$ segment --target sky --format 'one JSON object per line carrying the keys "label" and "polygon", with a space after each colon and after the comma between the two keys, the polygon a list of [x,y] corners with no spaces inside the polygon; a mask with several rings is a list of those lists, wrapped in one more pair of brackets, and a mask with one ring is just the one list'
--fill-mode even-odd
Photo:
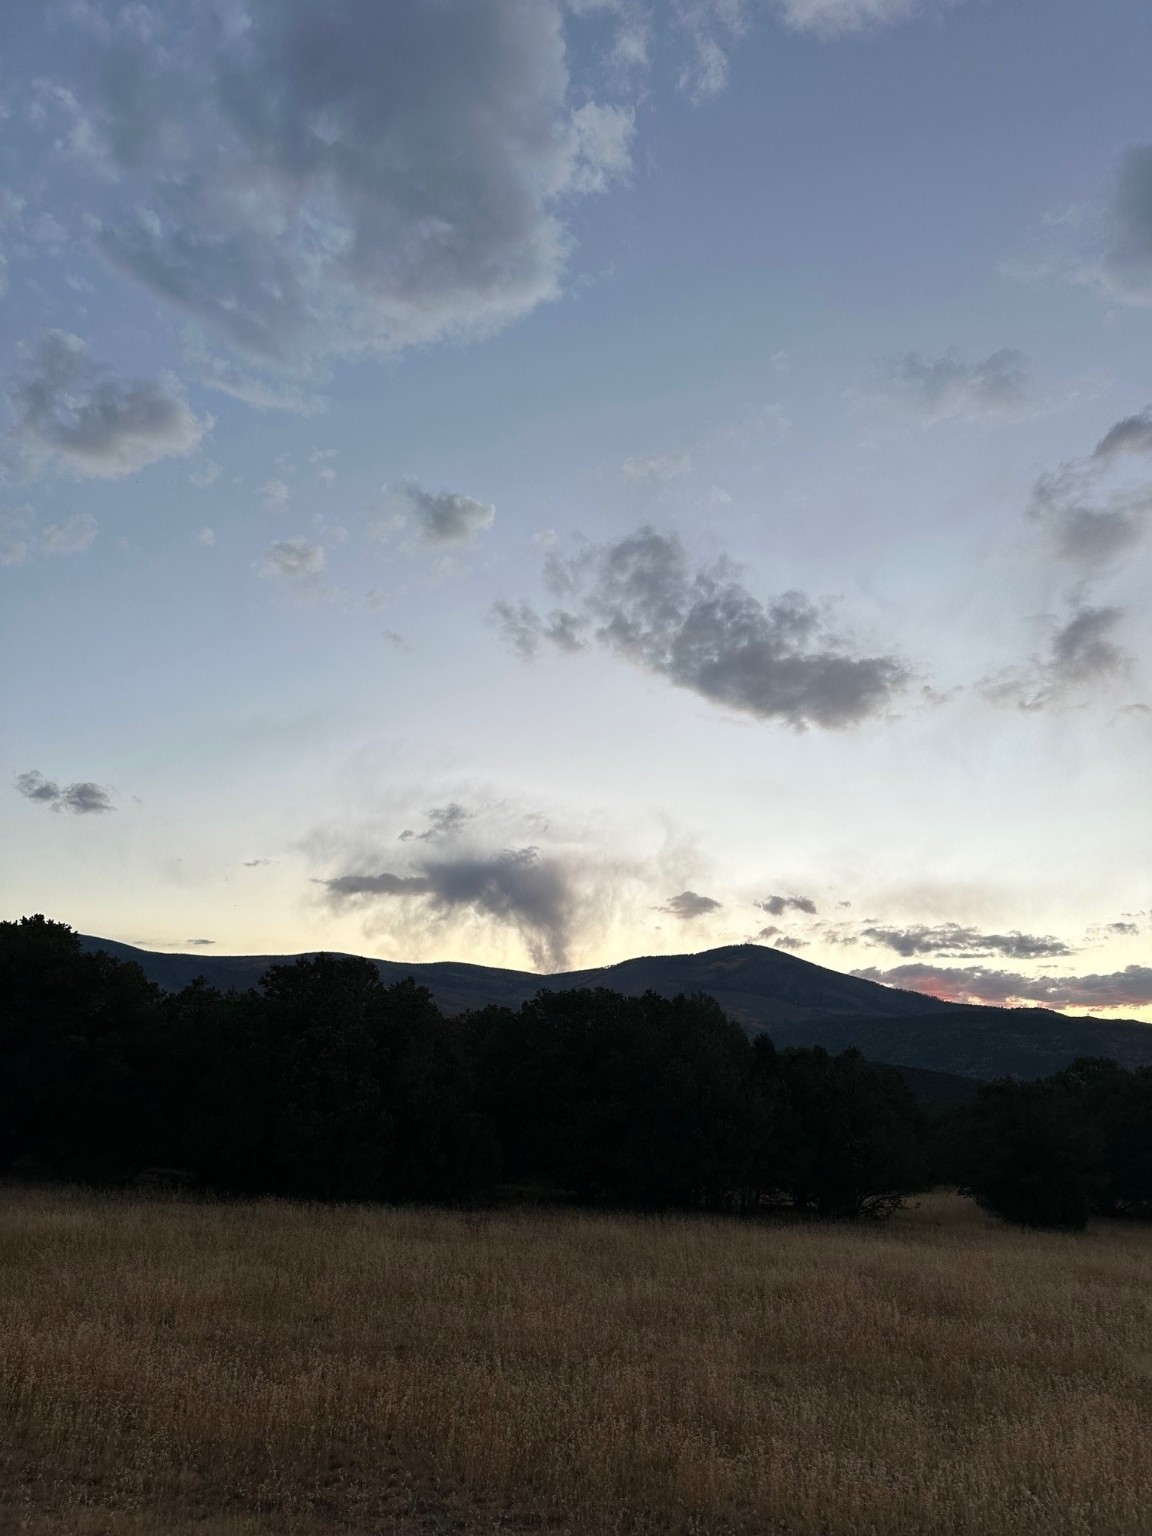
{"label": "sky", "polygon": [[84,932],[159,949],[275,954],[327,948],[410,961],[453,959],[549,971],[748,942],[938,996],[1152,1020],[1152,609],[1147,602],[1152,501],[1152,10],[1141,0],[431,0],[6,0],[0,86],[0,541],[4,729],[0,741],[0,915],[43,912]]}

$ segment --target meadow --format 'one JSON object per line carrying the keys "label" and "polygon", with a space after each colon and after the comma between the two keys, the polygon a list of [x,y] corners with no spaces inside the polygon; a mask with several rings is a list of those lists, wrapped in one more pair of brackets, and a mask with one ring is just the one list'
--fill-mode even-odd
{"label": "meadow", "polygon": [[928,1194],[884,1226],[603,1215],[535,1207],[480,1213],[263,1202],[231,1203],[10,1187],[0,1193],[0,1530],[39,1536],[247,1536],[275,1532],[410,1536],[426,1533],[788,1533],[794,1536],[1147,1536],[1152,1518],[1152,1227],[1110,1221],[1073,1236],[1013,1230],[949,1193]]}

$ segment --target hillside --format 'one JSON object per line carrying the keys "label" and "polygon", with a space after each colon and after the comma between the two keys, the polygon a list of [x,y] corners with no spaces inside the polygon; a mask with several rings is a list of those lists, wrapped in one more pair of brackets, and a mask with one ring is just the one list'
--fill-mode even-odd
{"label": "hillside", "polygon": [[[1040,1009],[1009,1009],[956,1005],[849,976],[764,946],[742,945],[683,955],[639,957],[603,968],[546,975],[453,962],[417,963],[374,961],[387,984],[410,976],[428,989],[445,1012],[454,1013],[491,1004],[515,1007],[540,991],[604,986],[627,995],[707,993],[751,1034],[766,1030],[778,1046],[822,1045],[835,1052],[854,1045],[874,1062],[986,1080],[1009,1074],[1021,1077],[1045,1076],[1083,1055],[1109,1056],[1127,1067],[1152,1065],[1152,1026],[1137,1022],[1074,1018]],[[228,956],[158,953],[103,939],[82,936],[83,945],[137,963],[149,978],[167,990],[178,990],[200,975],[220,990],[254,988],[270,965],[290,963],[296,956]]]}

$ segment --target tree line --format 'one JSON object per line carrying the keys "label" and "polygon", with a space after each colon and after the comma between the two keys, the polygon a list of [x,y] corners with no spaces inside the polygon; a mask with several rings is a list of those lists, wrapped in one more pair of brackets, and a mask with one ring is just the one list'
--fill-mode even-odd
{"label": "tree line", "polygon": [[775,1049],[765,1034],[751,1040],[708,997],[626,997],[605,989],[543,992],[517,1009],[491,1006],[450,1019],[413,980],[386,987],[368,960],[321,955],[270,968],[255,991],[221,993],[201,981],[166,995],[133,964],[83,950],[70,928],[38,916],[0,924],[0,1171],[105,1184],[169,1175],[221,1193],[333,1200],[475,1204],[516,1194],[635,1209],[759,1212],[776,1208],[840,1219],[882,1218],[912,1194],[944,1181],[1014,1222],[1077,1229],[1094,1215],[1152,1215],[1152,1068],[1128,1072],[1105,1060],[1084,1060],[1046,1080],[983,1085],[971,1104],[934,1109],[915,1098],[897,1071],[868,1063],[855,1050]]}

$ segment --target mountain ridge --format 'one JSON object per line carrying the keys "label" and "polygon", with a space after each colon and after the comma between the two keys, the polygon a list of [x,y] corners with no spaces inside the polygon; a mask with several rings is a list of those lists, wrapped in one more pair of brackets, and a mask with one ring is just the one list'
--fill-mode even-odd
{"label": "mountain ridge", "polygon": [[[751,1035],[766,1032],[779,1047],[821,1045],[836,1052],[854,1046],[871,1060],[905,1068],[987,1080],[1002,1076],[1037,1077],[1056,1071],[1080,1056],[1108,1056],[1127,1067],[1152,1065],[1152,1024],[1069,1016],[1035,1008],[1011,1009],[953,1003],[850,976],[763,945],[734,945],[697,953],[636,957],[608,966],[547,975],[452,961],[411,963],[372,959],[386,985],[411,977],[428,988],[443,1011],[453,1014],[493,1004],[515,1008],[541,991],[603,986],[633,996],[650,990],[664,996],[700,992],[709,995]],[[155,952],[110,940],[78,934],[82,946],[137,963],[148,978],[167,990],[178,990],[199,976],[221,990],[254,988],[268,967],[315,955],[230,956]]]}

